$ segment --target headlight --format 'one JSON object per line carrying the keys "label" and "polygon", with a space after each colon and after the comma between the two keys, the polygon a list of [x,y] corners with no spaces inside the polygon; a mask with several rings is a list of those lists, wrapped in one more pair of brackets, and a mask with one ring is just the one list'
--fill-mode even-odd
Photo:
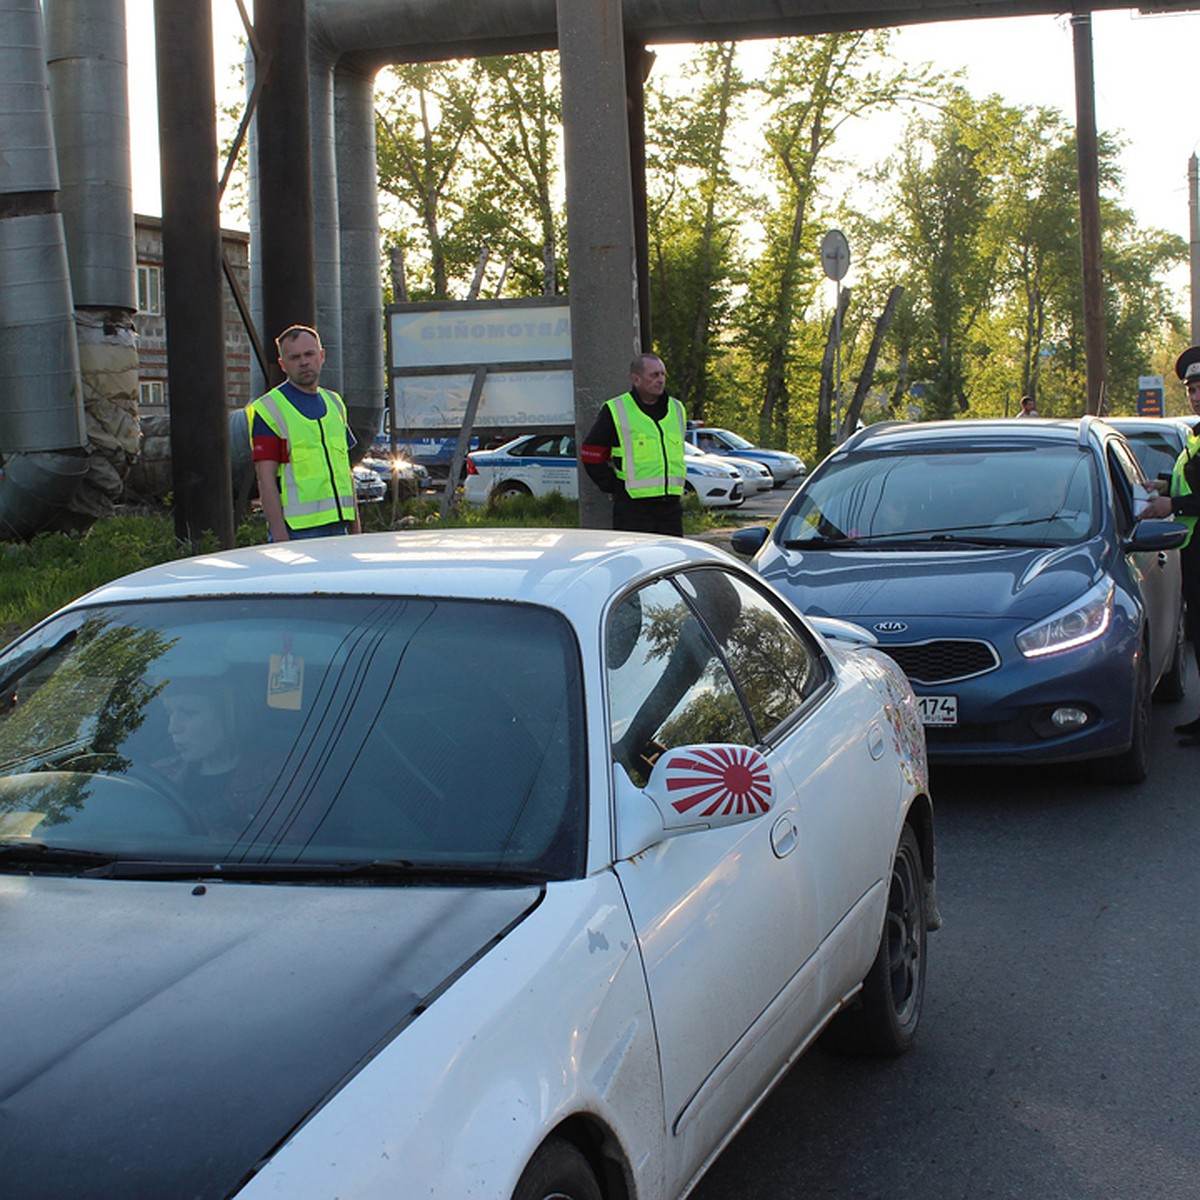
{"label": "headlight", "polygon": [[695,474],[708,477],[720,477],[724,476],[728,477],[724,468],[705,464],[689,464],[687,468],[687,474]]}
{"label": "headlight", "polygon": [[1037,657],[1080,646],[1102,636],[1110,625],[1113,607],[1114,585],[1109,578],[1091,589],[1076,602],[1019,633],[1016,638],[1017,646],[1025,657]]}

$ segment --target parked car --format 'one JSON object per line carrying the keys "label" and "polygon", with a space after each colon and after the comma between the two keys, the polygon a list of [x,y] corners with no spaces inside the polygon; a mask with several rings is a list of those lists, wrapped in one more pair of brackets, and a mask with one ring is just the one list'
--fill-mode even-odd
{"label": "parked car", "polygon": [[1104,421],[1125,436],[1149,479],[1170,478],[1175,461],[1184,449],[1193,429],[1194,418],[1174,417],[1106,417]]}
{"label": "parked car", "polygon": [[1002,761],[1024,763],[1096,759],[1103,778],[1131,782],[1145,777],[1151,692],[1170,699],[1182,697],[1186,668],[1177,548],[1186,533],[1177,522],[1135,520],[1146,479],[1127,442],[1107,424],[1090,417],[1079,421],[964,421],[874,425],[852,436],[801,485],[770,533],[762,528],[734,534],[735,550],[755,556],[753,565],[810,616],[834,616],[863,624],[905,670],[919,698],[931,759],[958,762]]}
{"label": "parked car", "polygon": [[758,447],[743,437],[726,429],[690,423],[686,435],[687,440],[703,451],[725,457],[744,458],[759,462],[768,467],[772,474],[775,486],[779,487],[806,473],[806,465],[799,456],[787,452]]}
{"label": "parked car", "polygon": [[386,488],[390,489],[394,475],[399,499],[412,499],[423,494],[431,485],[430,471],[422,464],[414,462],[401,453],[393,455],[388,451],[372,447],[362,459],[360,464],[373,471],[383,479]]}
{"label": "parked car", "polygon": [[6,1098],[0,1164],[5,1200],[112,1200],[147,1196],[311,1200],[425,1196],[592,1200],[606,1193],[669,1200],[685,1192],[798,1054],[832,1021],[863,1049],[891,1056],[910,1046],[921,1017],[928,929],[936,924],[933,823],[921,726],[909,684],[862,630],[804,621],[769,585],[718,549],[687,540],[597,531],[523,529],[379,534],[306,542],[302,556],[263,546],[171,563],[113,582],[60,611],[0,654],[0,1007],[0,1088]]}
{"label": "parked car", "polygon": [[[493,450],[474,451],[467,457],[467,472],[464,484],[464,497],[469,504],[480,504],[522,495],[540,497],[556,492],[571,500],[578,498],[578,478],[574,436],[569,433],[522,435]],[[695,494],[704,507],[735,507],[743,502],[745,494],[740,471],[712,456],[686,459],[685,492]]]}
{"label": "parked car", "polygon": [[742,476],[743,492],[746,497],[770,490],[774,487],[774,479],[769,469],[758,461],[745,458],[733,458],[720,455],[711,455],[690,443],[685,443],[685,454],[688,458],[697,460],[714,459],[728,467],[734,468]]}
{"label": "parked car", "polygon": [[[395,444],[397,452],[406,459],[426,470],[431,480],[442,485],[448,478],[457,444],[457,436],[443,437],[399,437]],[[392,451],[391,435],[385,431],[377,435],[371,453],[379,455],[390,455]],[[480,439],[476,436],[469,438],[468,449],[480,448]]]}
{"label": "parked car", "polygon": [[360,505],[379,502],[385,499],[387,494],[387,484],[380,474],[361,462],[352,467],[356,499]]}

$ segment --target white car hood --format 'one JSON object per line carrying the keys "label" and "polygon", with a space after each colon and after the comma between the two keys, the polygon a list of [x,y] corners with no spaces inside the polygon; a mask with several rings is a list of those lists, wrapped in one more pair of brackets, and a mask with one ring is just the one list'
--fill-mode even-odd
{"label": "white car hood", "polygon": [[439,995],[449,983],[523,919],[543,895],[538,887],[494,889],[169,883],[2,876],[0,888],[0,1175],[6,1200],[163,1196],[222,1197],[229,1196],[302,1121]]}

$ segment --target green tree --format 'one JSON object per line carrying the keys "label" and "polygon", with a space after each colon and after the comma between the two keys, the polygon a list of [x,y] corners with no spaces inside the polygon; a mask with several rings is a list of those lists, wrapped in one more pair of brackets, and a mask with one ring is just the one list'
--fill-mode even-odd
{"label": "green tree", "polygon": [[994,188],[975,126],[963,119],[961,109],[971,101],[960,94],[936,120],[921,118],[911,123],[899,154],[885,172],[895,179],[894,206],[896,256],[907,265],[906,287],[911,295],[913,327],[903,331],[909,335],[911,379],[922,387],[926,415],[945,418],[967,407],[967,353],[972,331],[991,297],[996,247],[984,234]]}
{"label": "green tree", "polygon": [[820,191],[840,163],[831,153],[839,133],[850,120],[931,94],[930,69],[893,63],[886,53],[890,35],[884,30],[791,39],[780,43],[761,88],[768,113],[764,133],[767,168],[777,187],[765,225],[764,246],[752,269],[739,319],[742,343],[759,366],[753,386],[758,398],[758,425],[761,439],[788,444],[792,380],[803,380],[803,392],[814,398],[818,390],[825,329],[806,327],[805,316],[822,278],[810,225]]}
{"label": "green tree", "polygon": [[745,189],[736,182],[731,168],[729,144],[747,87],[737,63],[737,43],[727,42],[704,46],[681,72],[682,90],[672,94],[650,87],[647,93],[647,164],[649,207],[650,279],[655,344],[671,372],[671,389],[686,405],[690,415],[699,419],[707,413],[711,392],[710,364],[727,316],[730,292],[739,276],[736,248],[739,224],[749,203]]}
{"label": "green tree", "polygon": [[469,96],[471,106],[460,115],[487,166],[477,172],[496,217],[489,234],[496,254],[523,281],[518,290],[523,294],[553,296],[561,291],[560,247],[562,216],[555,203],[555,187],[560,168],[561,99],[556,53],[529,53],[476,60],[470,71],[475,85]]}
{"label": "green tree", "polygon": [[451,275],[465,275],[474,261],[462,262],[461,241],[453,236],[470,203],[463,179],[470,176],[468,123],[464,116],[471,108],[476,84],[461,63],[414,63],[391,67],[376,94],[377,159],[380,190],[394,198],[416,218],[427,260],[427,269],[412,272],[409,258],[410,280],[415,276],[419,281],[409,295],[424,294],[433,299],[448,299]]}

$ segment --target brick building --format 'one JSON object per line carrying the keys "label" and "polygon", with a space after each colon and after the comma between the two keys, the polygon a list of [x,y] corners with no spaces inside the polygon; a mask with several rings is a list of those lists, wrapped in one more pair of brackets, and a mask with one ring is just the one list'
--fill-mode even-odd
{"label": "brick building", "polygon": [[[135,318],[139,341],[139,409],[142,417],[166,416],[169,402],[163,277],[162,222],[160,218],[135,214],[135,232],[138,285],[138,311]],[[250,401],[252,347],[230,290],[226,286],[223,298],[225,341],[226,397],[230,408],[242,407]],[[244,294],[249,295],[249,235],[243,231],[222,230],[223,251]]]}

